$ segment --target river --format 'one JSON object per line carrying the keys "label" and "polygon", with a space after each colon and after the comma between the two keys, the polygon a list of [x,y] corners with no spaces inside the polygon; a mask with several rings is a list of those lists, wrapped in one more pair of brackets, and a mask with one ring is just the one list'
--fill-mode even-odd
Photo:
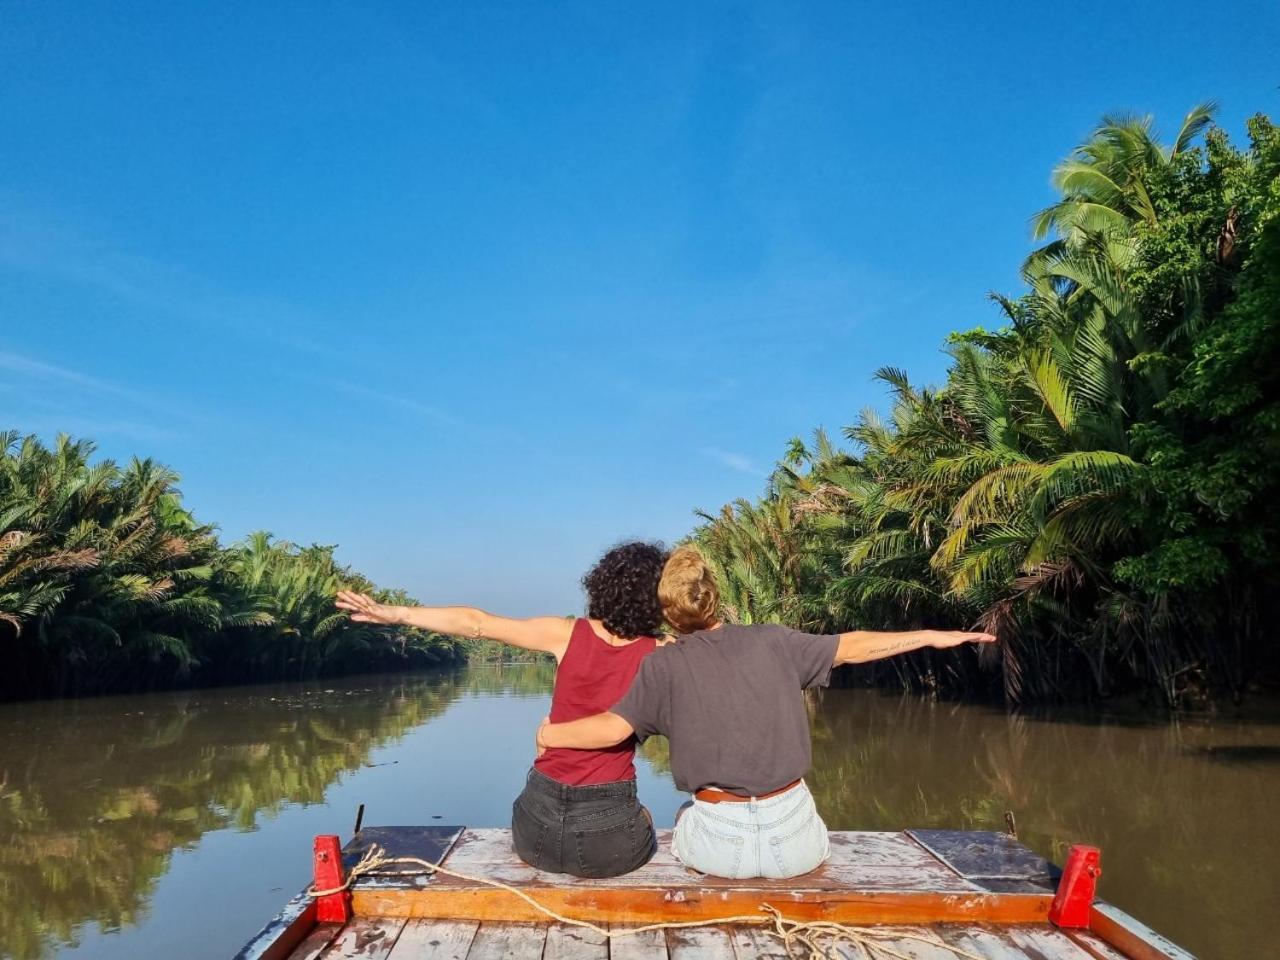
{"label": "river", "polygon": [[[544,665],[479,666],[441,674],[0,705],[0,957],[109,959],[154,956],[225,960],[308,879],[311,837],[318,833],[350,834],[357,806],[365,803],[367,824],[446,823],[505,826],[532,754],[532,730],[548,709],[552,672]],[[1280,787],[1280,704],[1255,704],[1239,715],[1152,721],[1114,709],[1013,716],[982,706],[945,704],[863,690],[832,689],[813,698],[814,794],[831,829],[897,830],[911,826],[1003,830],[1005,810],[1015,811],[1021,840],[1060,863],[1070,842],[1093,842],[1103,849],[1102,895],[1206,959],[1253,956],[1280,941],[1280,835],[1273,818]],[[681,798],[669,780],[662,741],[650,742],[639,765],[640,792],[659,824],[669,825]]]}

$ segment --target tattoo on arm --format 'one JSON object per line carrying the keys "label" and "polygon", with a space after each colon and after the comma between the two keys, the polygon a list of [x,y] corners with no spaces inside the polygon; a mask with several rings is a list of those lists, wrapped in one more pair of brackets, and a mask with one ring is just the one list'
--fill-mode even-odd
{"label": "tattoo on arm", "polygon": [[917,647],[919,644],[918,640],[912,639],[908,639],[882,645],[871,649],[867,654],[872,657],[877,657],[894,653],[904,650]]}

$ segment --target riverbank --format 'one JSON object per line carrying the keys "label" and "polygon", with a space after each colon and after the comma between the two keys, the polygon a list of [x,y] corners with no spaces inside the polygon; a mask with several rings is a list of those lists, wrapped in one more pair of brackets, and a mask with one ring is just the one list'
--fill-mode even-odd
{"label": "riverbank", "polygon": [[847,450],[822,431],[792,441],[761,494],[706,514],[692,537],[716,566],[729,619],[780,622],[818,633],[844,629],[981,628],[1000,637],[999,647],[897,657],[867,671],[878,683],[951,696],[998,698],[1009,703],[1060,702],[1140,692],[1171,706],[1235,700],[1280,681],[1280,655],[1271,626],[1280,614],[1280,459],[1275,455],[1280,418],[1280,131],[1262,114],[1249,120],[1247,144],[1232,144],[1207,105],[1192,109],[1171,141],[1160,141],[1151,117],[1109,116],[1052,173],[1058,197],[1033,218],[1036,242],[1019,269],[1023,287],[1014,296],[990,295],[1001,311],[999,330],[959,327],[942,345],[951,362],[941,385],[923,385],[895,366],[874,372],[889,394],[887,411],[868,410],[843,429]]}
{"label": "riverbank", "polygon": [[380,589],[366,577],[335,560],[333,545],[299,546],[261,531],[227,547],[219,543],[214,525],[198,520],[183,504],[177,473],[151,460],[134,459],[126,466],[95,458],[92,442],[60,436],[52,447],[14,432],[0,435],[0,643],[6,651],[6,669],[0,673],[0,700],[318,677],[368,670],[413,669],[462,661],[466,651],[458,640],[419,630],[377,628],[354,623],[333,608],[338,589],[358,590],[395,605],[414,602],[402,589]]}

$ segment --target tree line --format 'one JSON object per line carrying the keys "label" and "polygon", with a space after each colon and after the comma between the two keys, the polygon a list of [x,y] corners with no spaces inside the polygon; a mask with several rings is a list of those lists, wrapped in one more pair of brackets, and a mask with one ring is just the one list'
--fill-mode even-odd
{"label": "tree line", "polygon": [[993,298],[1005,321],[998,330],[972,329],[948,337],[949,369],[941,386],[919,386],[903,370],[887,367],[874,374],[890,391],[888,414],[866,411],[844,430],[846,449],[818,430],[811,441],[793,440],[758,500],[742,499],[707,514],[693,536],[719,569],[729,615],[739,621],[779,621],[814,630],[978,625],[999,635],[995,648],[922,653],[864,670],[865,679],[948,695],[988,695],[1015,702],[1075,699],[1141,690],[1171,705],[1240,695],[1277,679],[1280,496],[1280,134],[1261,114],[1248,121],[1248,147],[1236,147],[1215,123],[1212,103],[1190,111],[1171,144],[1160,143],[1150,118],[1109,116],[1052,173],[1060,197],[1031,221],[1037,245],[1021,265],[1022,292]]}
{"label": "tree line", "polygon": [[110,460],[93,461],[93,443],[61,436],[49,447],[36,437],[0,433],[0,644],[6,664],[0,671],[0,699],[146,689],[181,684],[218,684],[305,678],[328,674],[423,667],[464,660],[467,650],[458,640],[418,630],[377,628],[352,623],[332,606],[337,589],[361,590],[395,605],[414,602],[402,591],[383,589],[335,560],[333,545],[299,546],[260,531],[231,546],[220,545],[214,527],[198,521],[183,504],[176,473],[150,459],[134,459],[124,467]]}

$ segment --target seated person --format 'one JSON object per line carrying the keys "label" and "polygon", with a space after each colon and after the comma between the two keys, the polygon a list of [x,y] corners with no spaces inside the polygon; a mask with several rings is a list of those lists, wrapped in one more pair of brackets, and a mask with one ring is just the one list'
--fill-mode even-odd
{"label": "seated person", "polygon": [[678,819],[673,837],[673,854],[685,865],[703,873],[734,879],[795,877],[817,868],[829,855],[827,829],[802,778],[811,764],[809,725],[802,690],[827,685],[833,665],[868,662],[927,647],[942,648],[996,639],[985,633],[926,630],[892,633],[857,631],[825,636],[806,634],[779,625],[728,625],[719,620],[719,592],[711,570],[697,550],[686,546],[671,553],[658,589],[666,621],[682,635],[647,658],[627,693],[609,711],[571,722],[544,722],[537,735],[539,750],[597,749],[659,734],[669,737],[671,768],[676,785],[694,798]]}
{"label": "seated person", "polygon": [[[587,618],[556,617],[504,618],[470,607],[399,607],[379,604],[367,596],[347,591],[338,594],[337,605],[357,621],[410,626],[456,636],[491,639],[522,648],[553,654],[558,662],[550,717],[569,721],[608,709],[627,689],[644,659],[655,650],[662,619],[656,590],[667,554],[660,546],[636,541],[618,546],[606,553],[582,579],[587,597]],[[657,847],[650,813],[638,802],[634,766],[635,738],[621,737],[593,750],[549,750],[538,757],[513,808],[512,833],[516,852],[527,863],[539,869],[590,878],[612,877],[629,872],[648,862]]]}

